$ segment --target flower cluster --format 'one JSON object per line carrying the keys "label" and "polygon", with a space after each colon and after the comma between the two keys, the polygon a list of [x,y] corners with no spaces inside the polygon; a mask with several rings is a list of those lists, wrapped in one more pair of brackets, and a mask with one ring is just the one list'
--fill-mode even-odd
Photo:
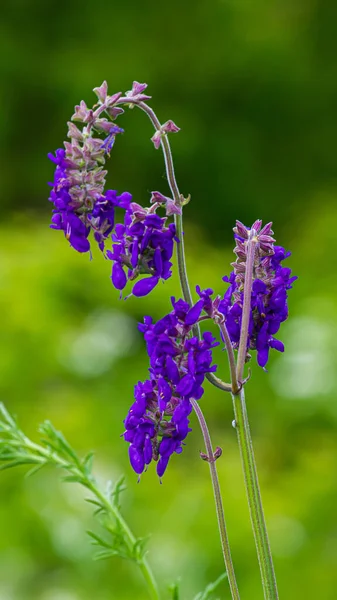
{"label": "flower cluster", "polygon": [[282,246],[275,246],[270,222],[262,228],[262,223],[259,219],[253,224],[251,230],[238,221],[234,230],[236,245],[234,251],[237,256],[237,260],[232,265],[234,269],[230,276],[222,278],[230,284],[228,289],[219,305],[219,310],[225,317],[225,323],[233,345],[236,349],[239,344],[243,304],[243,293],[246,269],[247,247],[250,232],[254,233],[256,244],[253,271],[253,280],[251,296],[251,311],[247,349],[257,350],[257,360],[259,365],[264,368],[268,360],[270,347],[283,352],[284,347],[282,342],[274,338],[279,329],[282,322],[288,318],[287,291],[297,277],[291,276],[291,269],[282,266],[282,261],[290,256],[290,252],[286,252]]}
{"label": "flower cluster", "polygon": [[[101,251],[105,250],[107,238],[111,238],[113,243],[112,250],[106,251],[106,256],[113,261],[112,278],[113,285],[119,290],[124,290],[128,280],[133,281],[140,275],[148,275],[135,283],[131,293],[136,296],[145,296],[156,286],[160,279],[165,280],[171,276],[171,262],[174,246],[174,241],[178,242],[174,223],[166,224],[166,217],[162,218],[156,214],[158,208],[163,207],[167,217],[182,213],[180,204],[158,192],[152,192],[149,209],[132,202],[131,194],[125,192],[119,195],[113,190],[105,190],[105,178],[107,171],[103,169],[106,155],[110,153],[117,134],[124,131],[112,122],[124,110],[117,105],[119,101],[126,104],[142,103],[151,98],[143,93],[148,85],[135,82],[123,99],[121,92],[109,97],[106,81],[100,87],[93,89],[98,98],[97,108],[89,109],[83,100],[76,108],[72,120],[82,123],[81,130],[72,122],[68,123],[68,136],[70,140],[64,146],[48,156],[56,166],[52,190],[49,199],[54,205],[51,227],[63,231],[71,246],[80,252],[90,251],[89,235],[91,231]],[[161,135],[180,130],[169,120],[157,133]],[[115,224],[115,212],[117,206],[125,211],[124,224]],[[103,132],[105,139],[98,137]],[[107,116],[102,118],[103,113]]]}
{"label": "flower cluster", "polygon": [[140,324],[139,328],[144,334],[150,361],[150,379],[135,385],[135,401],[131,407],[125,421],[124,439],[130,443],[129,450],[130,462],[136,473],[140,475],[152,460],[157,461],[157,473],[159,477],[163,476],[172,453],[182,453],[182,444],[190,430],[188,417],[192,409],[191,398],[199,400],[203,394],[203,383],[206,373],[216,371],[216,365],[212,365],[212,348],[218,344],[210,332],[205,332],[201,340],[192,335],[192,328],[198,321],[205,304],[210,296],[205,295],[191,309],[185,301],[172,299],[173,311],[154,324],[151,317],[145,317],[144,324]]}
{"label": "flower cluster", "polygon": [[124,224],[117,224],[112,236],[113,244],[112,251],[108,250],[106,254],[109,259],[113,261],[112,274],[112,283],[117,290],[124,290],[128,280],[133,281],[140,275],[145,274],[150,276],[141,279],[134,284],[132,294],[139,297],[147,295],[158,283],[160,279],[166,280],[171,276],[172,258],[174,246],[174,241],[178,242],[175,225],[172,223],[166,226],[166,217],[162,218],[155,213],[156,205],[151,208],[144,208],[135,203],[129,202],[126,208]]}
{"label": "flower cluster", "polygon": [[[104,193],[106,170],[104,171],[105,155],[110,153],[117,134],[124,131],[112,122],[123,110],[115,105],[121,95],[107,96],[107,85],[94,89],[101,103],[96,110],[89,109],[83,101],[76,107],[72,120],[80,122],[83,126],[81,130],[72,122],[68,122],[68,135],[70,141],[64,142],[64,147],[56,150],[55,155],[49,154],[49,158],[56,166],[52,188],[49,200],[54,204],[51,228],[62,230],[72,246],[79,252],[86,252],[90,250],[90,244],[88,237],[91,229],[101,250],[104,250],[104,241],[111,233],[114,226],[115,206],[123,206],[130,195],[126,193],[118,196],[116,191],[110,190]],[[101,118],[102,111],[106,114],[108,118]],[[106,136],[104,140],[97,136],[100,134]]]}

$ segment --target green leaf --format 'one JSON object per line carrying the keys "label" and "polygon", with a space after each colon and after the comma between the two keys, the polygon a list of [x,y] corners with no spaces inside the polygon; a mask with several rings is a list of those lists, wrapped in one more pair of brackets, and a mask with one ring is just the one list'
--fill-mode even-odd
{"label": "green leaf", "polygon": [[0,403],[0,413],[3,417],[4,418],[6,423],[12,428],[14,429],[18,429],[18,425],[15,418],[8,412],[4,404],[2,403]]}
{"label": "green leaf", "polygon": [[102,503],[98,500],[97,500],[90,498],[85,498],[85,501],[96,506],[100,507],[100,508],[105,510],[105,508]]}
{"label": "green leaf", "polygon": [[93,545],[97,545],[101,546],[110,550],[111,548],[110,544],[105,540],[102,538],[97,534],[89,530],[87,530],[87,534],[91,537],[93,541],[92,542]]}
{"label": "green leaf", "polygon": [[117,481],[111,490],[110,489],[108,493],[109,495],[110,501],[112,501],[114,506],[119,509],[120,507],[120,497],[121,493],[127,489],[127,487],[124,482],[125,482],[125,477],[121,476]]}
{"label": "green leaf", "polygon": [[94,558],[94,560],[102,560],[117,556],[119,556],[123,558],[127,558],[125,556],[121,556],[118,552],[112,549],[110,550],[103,551],[105,550],[95,553]]}
{"label": "green leaf", "polygon": [[34,460],[34,457],[28,457],[27,459],[19,458],[10,462],[5,463],[1,465],[0,466],[0,471],[3,471],[10,468],[22,465],[35,464],[41,461]]}
{"label": "green leaf", "polygon": [[93,463],[94,452],[89,452],[85,457],[82,462],[83,467],[85,471],[88,476],[91,475]]}
{"label": "green leaf", "polygon": [[138,538],[135,543],[132,550],[134,558],[138,561],[142,561],[146,551],[145,548],[150,536],[147,536],[143,538]]}
{"label": "green leaf", "polygon": [[72,458],[76,465],[80,466],[80,462],[77,455],[73,449],[60,431],[56,430],[50,421],[47,420],[40,426],[39,431],[43,434],[47,436],[46,444],[51,445],[50,441],[54,442],[53,445],[55,448],[55,441],[56,443],[56,451],[63,451],[64,453]]}
{"label": "green leaf", "polygon": [[203,592],[201,592],[195,596],[194,600],[210,600],[212,594],[220,584],[223,580],[227,578],[227,573],[223,573],[215,582],[211,583],[207,586]]}
{"label": "green leaf", "polygon": [[40,464],[35,466],[25,473],[25,478],[27,478],[33,475],[39,471],[44,467],[46,466],[46,463],[42,463]]}
{"label": "green leaf", "polygon": [[78,475],[68,475],[70,476],[66,476],[62,477],[62,481],[69,483],[82,483],[82,480],[80,476]]}
{"label": "green leaf", "polygon": [[85,499],[96,508],[95,513],[101,515],[101,521],[104,537],[88,530],[93,545],[97,546],[100,550],[95,558],[100,559],[116,556],[133,561],[144,566],[144,555],[147,538],[140,538],[136,540],[121,516],[119,506],[120,494],[126,489],[123,476],[114,485],[109,482],[105,499],[97,486],[96,482],[91,473],[93,457],[93,453],[89,452],[81,461],[61,432],[57,431],[49,421],[45,421],[40,427],[43,438],[40,444],[33,443],[18,427],[16,422],[7,412],[3,405],[0,405],[0,471],[20,465],[32,465],[26,474],[27,477],[34,474],[44,466],[50,464],[63,471],[62,480],[66,482],[78,483],[90,491],[93,497]]}

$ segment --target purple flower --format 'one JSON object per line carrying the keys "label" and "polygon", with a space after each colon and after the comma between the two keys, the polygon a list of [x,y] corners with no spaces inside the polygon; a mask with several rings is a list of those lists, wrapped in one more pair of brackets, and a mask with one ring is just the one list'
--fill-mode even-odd
{"label": "purple flower", "polygon": [[[54,205],[51,228],[62,230],[72,246],[79,252],[86,252],[90,250],[89,233],[93,231],[95,240],[103,251],[105,239],[110,236],[114,226],[115,212],[115,206],[121,206],[125,208],[131,201],[131,196],[127,192],[117,197],[117,192],[110,190],[104,192],[106,172],[103,168],[105,161],[105,154],[109,154],[114,143],[116,134],[124,132],[112,122],[110,114],[114,103],[119,98],[120,94],[111,97],[107,96],[107,86],[105,81],[100,88],[96,88],[96,93],[103,104],[95,111],[88,109],[83,100],[75,109],[73,120],[82,122],[83,128],[79,129],[73,122],[68,123],[68,136],[71,140],[64,143],[64,148],[57,149],[54,155],[48,154],[49,159],[56,165],[52,189],[49,199]],[[110,118],[101,118],[100,114],[105,111]],[[102,133],[106,136],[104,140],[94,135]]]}
{"label": "purple flower", "polygon": [[123,290],[128,281],[133,281],[143,275],[147,276],[135,282],[131,293],[138,297],[144,296],[151,292],[158,283],[160,279],[165,280],[171,276],[172,258],[174,242],[178,242],[174,223],[166,225],[166,217],[162,218],[153,211],[158,207],[144,208],[135,203],[129,203],[126,207],[124,224],[118,224],[112,236],[113,243],[112,250],[108,250],[106,254],[109,259],[113,261],[112,276],[112,283],[118,290]]}
{"label": "purple flower", "polygon": [[161,142],[162,137],[168,133],[175,133],[180,131],[180,128],[171,120],[170,120],[161,125],[160,127],[155,133],[150,140],[154,143],[155,149],[159,149]]}
{"label": "purple flower", "polygon": [[145,101],[151,99],[151,96],[144,94],[143,93],[147,87],[147,84],[143,83],[143,84],[136,81],[134,81],[132,87],[132,89],[126,92],[126,97],[139,102],[141,101]]}
{"label": "purple flower", "polygon": [[172,312],[160,319],[157,323],[153,323],[151,317],[144,317],[144,324],[139,324],[139,329],[143,332],[150,360],[150,379],[135,385],[135,401],[131,407],[125,420],[124,439],[130,444],[129,453],[131,465],[135,472],[140,475],[152,460],[157,461],[157,475],[162,478],[172,453],[182,453],[183,443],[189,431],[189,416],[192,410],[191,398],[198,400],[202,397],[204,391],[202,386],[206,373],[216,371],[216,365],[212,365],[212,348],[219,344],[208,331],[204,333],[202,340],[191,336],[193,325],[198,322],[203,308],[208,302],[208,290],[204,293],[200,292],[203,297],[192,307],[182,300],[171,299],[173,308]]}
{"label": "purple flower", "polygon": [[[284,349],[283,343],[274,338],[280,327],[281,323],[288,318],[287,292],[297,278],[291,275],[291,269],[282,266],[282,261],[290,256],[290,252],[286,252],[283,247],[274,245],[273,233],[271,229],[272,224],[269,223],[262,228],[262,223],[259,219],[252,226],[256,233],[257,241],[254,266],[254,276],[251,294],[251,312],[247,350],[257,350],[257,363],[265,369],[269,356],[270,347],[283,353]],[[230,284],[218,308],[225,317],[226,326],[234,348],[238,348],[240,337],[246,262],[246,250],[248,237],[250,229],[238,221],[234,230],[236,245],[234,251],[238,259],[232,264],[234,269],[230,276],[222,278]]]}

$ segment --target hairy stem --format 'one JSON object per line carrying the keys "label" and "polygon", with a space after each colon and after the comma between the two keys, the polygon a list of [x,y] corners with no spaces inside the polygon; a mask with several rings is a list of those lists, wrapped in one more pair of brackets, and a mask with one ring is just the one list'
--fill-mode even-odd
{"label": "hairy stem", "polygon": [[240,598],[235,575],[230,549],[225,520],[222,500],[218,476],[213,450],[208,427],[202,412],[197,402],[193,399],[190,400],[192,404],[200,425],[203,436],[207,454],[211,477],[215,501],[218,524],[223,554],[230,587],[233,600],[239,600]]}
{"label": "hairy stem", "polygon": [[236,430],[240,451],[251,520],[257,552],[260,569],[265,600],[278,600],[278,595],[277,586],[272,558],[263,509],[253,448],[245,400],[244,389],[242,388],[239,393],[233,396]]}
{"label": "hairy stem", "polygon": [[[179,277],[184,299],[191,307],[193,303],[193,300],[189,284],[186,265],[184,242],[183,219],[182,214],[175,214],[174,218],[177,236],[180,241],[177,245],[177,258]],[[168,137],[165,133],[161,138],[161,145],[163,152],[167,177],[172,196],[176,205],[181,207],[183,198],[179,190],[175,175],[173,159]],[[154,111],[144,102],[135,100],[131,98],[121,97],[116,104],[128,104],[132,103],[140,108],[148,116],[156,131],[160,130],[161,124]],[[212,373],[207,373],[206,377],[214,386],[227,392],[231,392],[231,386],[223,381]],[[198,323],[196,323],[193,328],[194,335],[201,339],[201,331]]]}
{"label": "hairy stem", "polygon": [[237,378],[239,383],[242,383],[244,366],[246,357],[247,349],[248,333],[250,317],[251,297],[255,251],[257,242],[256,232],[253,228],[250,232],[247,244],[247,254],[244,287],[244,295],[241,328],[238,354],[237,361]]}
{"label": "hairy stem", "polygon": [[242,386],[243,373],[247,350],[249,326],[251,311],[251,297],[253,281],[254,262],[256,247],[258,241],[256,231],[251,229],[247,242],[244,287],[243,310],[237,364],[237,380],[242,389],[232,395],[234,405],[235,421],[248,501],[252,526],[260,569],[265,600],[278,600],[278,595],[275,574],[263,509],[253,448],[245,400],[244,390]]}
{"label": "hairy stem", "polygon": [[236,363],[235,359],[234,352],[228,331],[224,320],[221,320],[218,324],[221,332],[224,339],[229,363],[231,379],[231,389],[234,394],[238,393],[240,386],[237,379],[236,368]]}
{"label": "hairy stem", "polygon": [[[233,600],[239,600],[239,593],[237,587],[226,528],[224,513],[217,471],[213,457],[213,452],[208,428],[202,412],[196,401],[192,400],[192,404],[197,415],[204,438],[209,460],[211,476],[215,500],[219,531],[224,559],[230,583]],[[188,279],[186,264],[184,243],[183,219],[182,214],[174,214],[177,236],[179,240],[177,247],[177,256],[179,276],[181,286],[184,300],[192,307],[193,301]],[[174,201],[177,206],[181,207],[183,198],[179,190],[175,176],[174,165],[169,141],[167,135],[162,135],[161,142],[165,163],[167,177],[169,185]],[[153,125],[156,130],[160,130],[161,126],[160,122],[152,109],[145,102],[135,102],[136,105],[147,114]],[[206,376],[211,383],[224,391],[231,391],[232,387],[219,379],[210,372]],[[198,322],[193,329],[194,334],[201,340],[201,334]],[[118,104],[129,103],[130,99],[120,98]]]}

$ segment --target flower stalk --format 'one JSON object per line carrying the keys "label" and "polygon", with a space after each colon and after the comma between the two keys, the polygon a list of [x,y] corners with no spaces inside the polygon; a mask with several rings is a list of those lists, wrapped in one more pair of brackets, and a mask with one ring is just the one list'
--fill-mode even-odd
{"label": "flower stalk", "polygon": [[233,401],[238,443],[240,450],[246,490],[255,542],[258,557],[265,600],[278,600],[278,595],[277,586],[272,557],[264,514],[259,484],[252,442],[245,400],[244,388],[242,388],[238,394],[233,395]]}
{"label": "flower stalk", "polygon": [[247,245],[247,255],[245,275],[243,308],[241,328],[239,347],[237,361],[237,379],[240,384],[243,378],[243,374],[247,351],[248,333],[251,308],[251,296],[253,277],[254,260],[257,241],[256,231],[252,228],[249,234]]}
{"label": "flower stalk", "polygon": [[199,422],[203,436],[207,455],[206,459],[209,465],[215,501],[218,524],[221,542],[225,565],[232,596],[233,600],[240,600],[240,597],[235,575],[230,549],[224,514],[224,510],[216,465],[216,458],[213,450],[210,436],[207,424],[201,409],[197,402],[193,398],[191,401]]}
{"label": "flower stalk", "polygon": [[[220,537],[224,560],[228,576],[232,596],[233,600],[238,600],[240,598],[235,576],[227,532],[219,481],[216,467],[208,428],[202,412],[197,402],[191,398],[191,403],[197,416],[203,435],[207,452],[209,459],[210,471],[214,495]],[[182,212],[174,214],[174,219],[176,227],[176,232],[179,242],[177,245],[177,257],[179,277],[184,300],[192,307],[193,301],[188,279],[186,264],[184,245],[183,219]],[[166,135],[162,135],[160,140],[164,156],[166,171],[170,189],[176,205],[181,208],[183,198],[178,187],[175,176],[173,160],[169,141]],[[153,110],[145,102],[135,102],[136,105],[147,114],[157,132],[161,131],[161,125]],[[224,391],[231,391],[231,386],[222,381],[212,373],[207,373],[206,376],[211,383]],[[201,339],[200,325],[196,323],[193,328],[194,333]],[[130,99],[120,98],[117,104],[130,103]]]}

